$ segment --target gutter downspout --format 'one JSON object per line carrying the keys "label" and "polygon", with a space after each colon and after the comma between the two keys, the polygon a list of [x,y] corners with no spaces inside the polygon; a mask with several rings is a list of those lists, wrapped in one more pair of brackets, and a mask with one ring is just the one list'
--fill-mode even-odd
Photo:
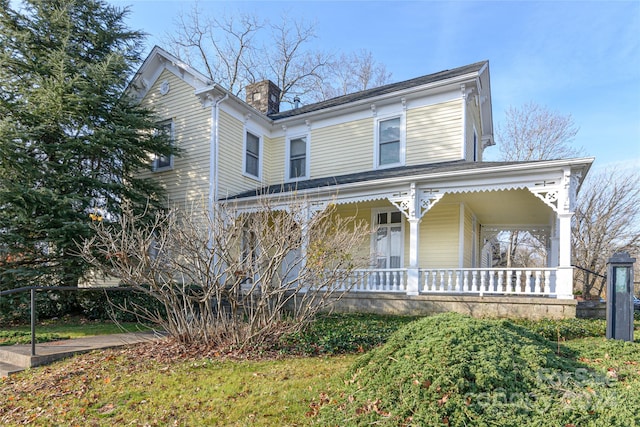
{"label": "gutter downspout", "polygon": [[467,159],[467,145],[466,147],[467,139],[467,101],[468,95],[467,90],[465,84],[461,84],[460,88],[462,97],[462,137],[461,158],[466,161]]}
{"label": "gutter downspout", "polygon": [[210,214],[213,214],[213,205],[218,201],[219,185],[218,181],[219,145],[219,105],[224,101],[230,97],[226,93],[225,96],[214,101],[212,108],[212,127],[210,145],[210,162],[209,185],[209,207]]}

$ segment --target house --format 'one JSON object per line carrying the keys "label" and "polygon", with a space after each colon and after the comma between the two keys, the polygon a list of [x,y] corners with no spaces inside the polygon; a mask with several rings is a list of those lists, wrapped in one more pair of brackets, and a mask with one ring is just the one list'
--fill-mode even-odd
{"label": "house", "polygon": [[[339,212],[364,217],[377,229],[364,251],[371,251],[374,261],[366,281],[354,277],[355,287],[340,303],[343,310],[368,310],[413,313],[454,310],[483,315],[499,315],[564,317],[576,315],[572,292],[571,225],[576,194],[594,159],[586,158],[528,162],[483,162],[483,151],[494,144],[489,62],[484,61],[280,112],[278,87],[267,80],[246,87],[246,100],[240,99],[167,52],[155,46],[133,80],[130,89],[142,103],[153,107],[162,118],[161,127],[170,133],[184,154],[178,158],[156,158],[151,176],[163,183],[171,202],[180,205],[205,198],[211,207],[216,201],[231,199],[249,207],[259,197],[295,191],[312,197],[316,209],[335,203]],[[500,231],[527,230],[547,246],[545,265],[522,268],[494,267],[492,243]]]}

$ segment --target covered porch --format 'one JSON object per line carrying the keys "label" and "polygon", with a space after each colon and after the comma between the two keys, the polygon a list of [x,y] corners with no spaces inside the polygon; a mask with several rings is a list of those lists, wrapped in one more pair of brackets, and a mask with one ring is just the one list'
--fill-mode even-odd
{"label": "covered porch", "polygon": [[[427,305],[426,301],[448,301],[455,306],[463,301],[497,301],[560,306],[563,313],[566,305],[576,307],[573,298],[573,269],[571,265],[571,224],[576,195],[593,159],[566,160],[531,162],[457,162],[381,171],[295,183],[295,192],[308,199],[310,217],[330,204],[335,205],[338,214],[355,216],[369,221],[372,227],[371,239],[360,250],[372,260],[368,268],[355,270],[338,285],[341,290],[348,291],[345,301],[353,301],[347,308],[393,300],[394,304]],[[495,244],[500,233],[527,232],[544,250],[544,254],[533,258],[525,265],[496,262]],[[275,193],[288,192],[286,185],[272,188]],[[305,257],[304,248],[299,256]]]}

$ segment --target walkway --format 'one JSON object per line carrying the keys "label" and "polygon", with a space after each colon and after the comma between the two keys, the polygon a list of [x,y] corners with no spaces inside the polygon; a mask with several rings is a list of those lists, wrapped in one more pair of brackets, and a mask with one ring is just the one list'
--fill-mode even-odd
{"label": "walkway", "polygon": [[36,355],[31,357],[31,345],[16,345],[0,347],[0,378],[29,368],[48,364],[77,354],[90,352],[95,350],[118,347],[150,341],[157,339],[161,336],[150,332],[135,332],[133,333],[126,333],[94,336],[67,340],[54,341],[40,344],[36,344]]}

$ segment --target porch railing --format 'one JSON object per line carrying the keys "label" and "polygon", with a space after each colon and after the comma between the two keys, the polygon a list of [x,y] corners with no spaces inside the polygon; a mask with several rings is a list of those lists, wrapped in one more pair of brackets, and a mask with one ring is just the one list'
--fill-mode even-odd
{"label": "porch railing", "polygon": [[[556,268],[451,268],[447,269],[418,269],[418,293],[423,294],[465,294],[482,296],[487,294],[500,295],[516,295],[549,296],[555,294]],[[355,270],[347,277],[343,281],[340,287],[355,292],[394,292],[403,293],[407,292],[407,269],[402,268],[394,269],[363,269]]]}
{"label": "porch railing", "polygon": [[353,292],[406,292],[406,269],[402,268],[394,269],[359,269],[355,270],[347,277],[343,280],[341,288],[349,290]]}
{"label": "porch railing", "polygon": [[555,268],[460,268],[458,269],[420,269],[420,281],[419,288],[421,293],[452,293],[477,294],[481,296],[485,294],[526,295],[547,296],[555,293]]}

